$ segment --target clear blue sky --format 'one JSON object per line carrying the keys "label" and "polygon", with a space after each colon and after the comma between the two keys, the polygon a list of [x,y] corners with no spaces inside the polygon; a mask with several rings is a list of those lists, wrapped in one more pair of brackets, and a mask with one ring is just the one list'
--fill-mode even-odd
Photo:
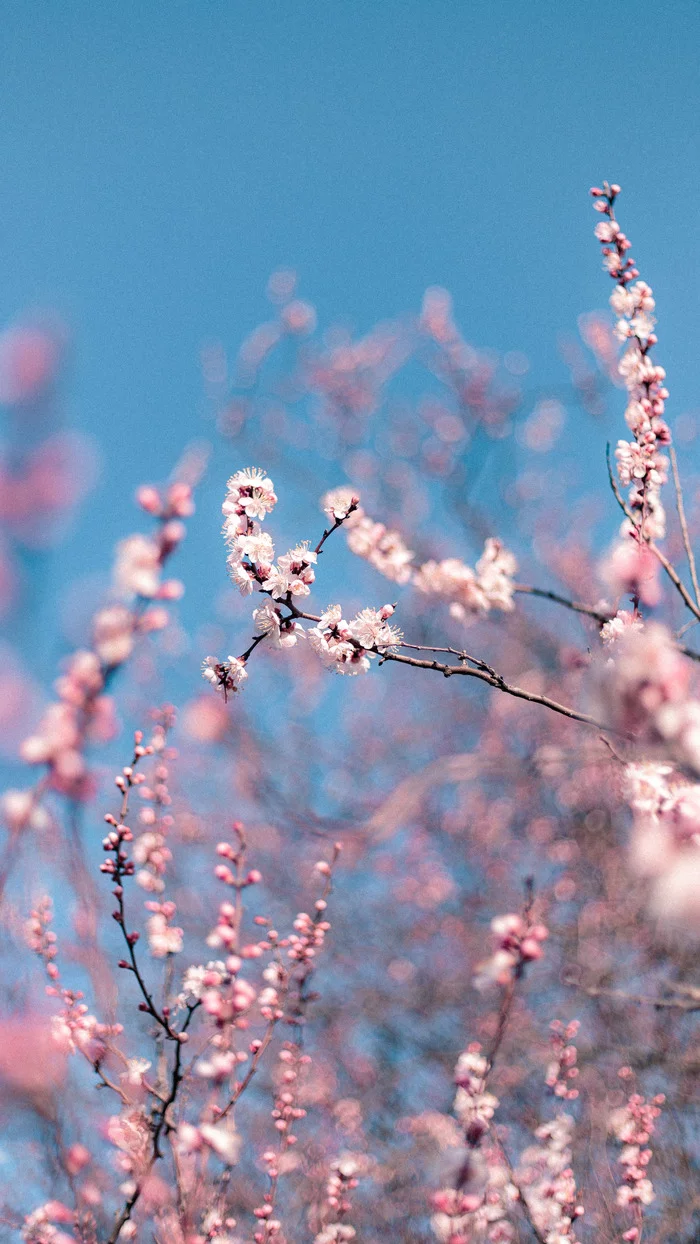
{"label": "clear blue sky", "polygon": [[[416,309],[426,285],[445,284],[454,294],[458,320],[474,344],[527,351],[538,385],[558,375],[556,333],[573,328],[579,312],[604,305],[607,292],[593,237],[588,185],[606,176],[623,183],[622,213],[644,271],[656,289],[660,321],[659,359],[667,366],[672,394],[669,416],[695,404],[700,264],[700,186],[698,61],[700,10],[697,0],[608,4],[559,0],[267,0],[4,1],[0,36],[0,326],[29,306],[56,306],[72,327],[74,354],[66,397],[74,421],[97,434],[104,448],[103,478],[82,519],[79,538],[64,556],[67,571],[105,566],[109,545],[133,525],[130,497],[140,478],[163,478],[183,445],[203,430],[199,349],[204,342],[221,339],[230,351],[265,313],[264,286],[274,267],[293,265],[323,321],[343,316],[361,331],[380,318]],[[194,530],[191,554],[222,558],[216,530]]]}

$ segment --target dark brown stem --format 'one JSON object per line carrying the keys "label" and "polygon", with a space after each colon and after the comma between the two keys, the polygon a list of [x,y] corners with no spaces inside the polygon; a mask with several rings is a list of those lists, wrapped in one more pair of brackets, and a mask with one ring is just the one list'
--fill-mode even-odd
{"label": "dark brown stem", "polygon": [[611,727],[591,716],[559,703],[549,698],[506,683],[502,676],[480,668],[472,668],[465,664],[455,665],[409,657],[396,653],[380,653],[380,664],[389,661],[438,672],[447,677],[458,675],[476,678],[505,693],[530,703],[541,705],[572,720],[578,721],[602,731],[611,730]]}
{"label": "dark brown stem", "polygon": [[591,617],[602,625],[614,615],[610,612],[604,612],[593,607],[579,602],[573,601],[553,591],[528,585],[517,584],[514,588],[515,593],[531,595],[557,603],[570,610]]}

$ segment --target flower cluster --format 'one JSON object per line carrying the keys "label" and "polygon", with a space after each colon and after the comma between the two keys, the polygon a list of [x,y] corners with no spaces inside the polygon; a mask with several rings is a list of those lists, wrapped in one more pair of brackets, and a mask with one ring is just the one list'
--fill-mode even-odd
{"label": "flower cluster", "polygon": [[224,517],[223,533],[229,549],[228,562],[229,572],[234,583],[244,595],[250,593],[256,585],[262,584],[271,572],[274,559],[274,549],[270,535],[261,531],[258,520],[262,520],[274,507],[277,500],[271,480],[258,468],[247,468],[237,472],[228,481],[226,496],[222,506]]}
{"label": "flower cluster", "polygon": [[388,579],[401,585],[410,581],[412,573],[413,552],[404,543],[399,533],[374,520],[358,508],[347,523],[347,543],[352,552],[365,560]]}
{"label": "flower cluster", "polygon": [[394,613],[393,606],[387,605],[380,610],[364,609],[349,622],[342,618],[341,605],[333,605],[322,614],[316,626],[306,631],[309,642],[326,667],[342,674],[354,675],[367,672],[372,658],[393,649],[402,640],[402,634],[398,629],[388,624],[387,619]]}
{"label": "flower cluster", "polygon": [[583,1208],[578,1202],[576,1183],[571,1165],[572,1155],[571,1149],[574,1121],[568,1114],[559,1113],[554,1119],[538,1127],[534,1134],[538,1144],[527,1147],[522,1153],[517,1173],[518,1185],[523,1193],[532,1219],[546,1244],[576,1244],[575,1223],[583,1214]]}
{"label": "flower cluster", "polygon": [[293,647],[304,632],[300,623],[294,617],[284,617],[281,608],[271,602],[267,602],[252,612],[257,634],[264,636],[269,646],[275,649],[281,649]]}
{"label": "flower cluster", "polygon": [[600,632],[600,638],[605,646],[610,647],[620,639],[630,630],[638,632],[642,630],[644,624],[638,613],[628,610],[619,610],[615,615],[602,625]]}
{"label": "flower cluster", "polygon": [[202,676],[208,682],[226,698],[230,692],[237,692],[248,675],[243,660],[230,655],[227,660],[219,661],[215,658],[210,656],[206,657],[202,664]]}
{"label": "flower cluster", "polygon": [[636,540],[653,539],[664,536],[665,518],[659,491],[667,476],[668,461],[659,448],[670,443],[670,431],[664,419],[665,403],[669,395],[665,385],[665,370],[652,361],[650,350],[657,342],[653,312],[655,305],[651,287],[640,279],[634,260],[628,254],[631,245],[615,218],[614,205],[621,187],[605,182],[602,188],[592,187],[595,209],[604,217],[596,227],[595,233],[602,246],[605,267],[616,284],[609,301],[617,318],[616,334],[627,346],[619,365],[619,372],[629,393],[625,418],[634,438],[632,442],[619,441],[616,453],[618,474],[622,485],[630,487],[629,504],[635,516],[635,529],[630,533]]}

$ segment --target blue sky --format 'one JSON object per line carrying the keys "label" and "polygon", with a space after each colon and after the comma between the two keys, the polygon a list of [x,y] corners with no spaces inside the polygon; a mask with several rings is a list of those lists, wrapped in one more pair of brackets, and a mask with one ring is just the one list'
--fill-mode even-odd
{"label": "blue sky", "polygon": [[[328,0],[79,3],[6,0],[2,8],[0,147],[0,325],[31,307],[56,307],[71,327],[74,347],[64,398],[72,420],[100,438],[104,475],[60,564],[60,576],[105,566],[110,545],[135,523],[129,500],[138,481],[164,477],[184,444],[204,431],[199,350],[204,343],[220,339],[230,351],[266,312],[264,286],[273,268],[292,265],[324,322],[341,317],[361,331],[382,318],[417,309],[426,285],[446,285],[454,294],[457,319],[474,344],[528,352],[537,385],[561,377],[557,332],[573,329],[579,312],[606,305],[607,288],[594,243],[588,185],[607,176],[624,184],[621,214],[644,272],[657,291],[661,360],[667,368],[672,396],[669,417],[695,404],[700,246],[697,49],[700,44],[700,6],[693,0],[610,4],[533,0],[483,3],[470,0]],[[221,585],[218,527],[195,526],[190,555]],[[241,465],[229,446],[222,473]]]}

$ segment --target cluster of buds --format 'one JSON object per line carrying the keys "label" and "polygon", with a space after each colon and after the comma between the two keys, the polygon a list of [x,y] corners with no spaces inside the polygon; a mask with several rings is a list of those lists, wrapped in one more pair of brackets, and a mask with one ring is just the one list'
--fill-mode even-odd
{"label": "cluster of buds", "polygon": [[[142,731],[136,731],[132,765],[125,766],[115,778],[115,784],[123,795],[119,818],[110,813],[105,814],[104,820],[111,827],[103,840],[102,847],[107,856],[100,867],[101,871],[112,878],[114,885],[112,893],[117,900],[117,907],[112,914],[113,918],[122,929],[127,944],[131,952],[141,936],[137,931],[128,932],[125,924],[123,879],[136,873],[136,861],[130,857],[130,845],[134,839],[133,830],[125,823],[131,790],[142,787],[146,780],[145,773],[135,771],[140,761],[154,752],[154,744],[144,745]],[[182,930],[169,925],[176,910],[174,902],[149,902],[144,905],[153,913],[148,922],[149,946],[154,957],[163,957],[182,949]],[[119,967],[125,970],[136,971],[133,961],[120,960]],[[156,742],[162,745],[163,732],[156,734]],[[140,1009],[150,1009],[145,1002],[140,1004]]]}
{"label": "cluster of buds", "polygon": [[315,1235],[313,1244],[342,1244],[355,1238],[357,1232],[349,1223],[342,1221],[351,1209],[350,1193],[358,1186],[360,1176],[367,1168],[368,1163],[365,1155],[347,1154],[333,1161],[326,1187],[326,1193],[322,1213],[328,1220]]}
{"label": "cluster of buds", "polygon": [[136,498],[138,503],[144,511],[163,522],[167,522],[173,519],[183,519],[193,516],[195,509],[191,485],[183,481],[176,481],[161,490],[151,485],[143,485],[137,491]]}
{"label": "cluster of buds", "polygon": [[347,524],[347,543],[352,552],[365,560],[388,579],[401,585],[410,581],[412,575],[413,551],[407,547],[399,533],[390,529],[366,515],[358,508]]}
{"label": "cluster of buds", "polygon": [[267,1244],[281,1231],[281,1222],[275,1216],[275,1205],[279,1178],[285,1166],[285,1155],[288,1149],[296,1144],[298,1139],[294,1131],[295,1124],[306,1116],[306,1111],[298,1105],[299,1078],[302,1071],[312,1061],[308,1055],[302,1054],[298,1046],[291,1042],[286,1042],[278,1054],[280,1083],[275,1096],[272,1112],[275,1130],[279,1133],[279,1147],[266,1149],[261,1157],[270,1183],[261,1204],[252,1211],[260,1224],[253,1237],[255,1244]]}
{"label": "cluster of buds", "polygon": [[[210,1042],[216,1053],[207,1060],[199,1061],[197,1073],[214,1081],[228,1079],[238,1064],[247,1061],[249,1054],[234,1051],[232,1041],[234,1030],[248,1028],[250,1009],[258,1000],[263,1018],[277,1020],[282,1017],[276,991],[270,988],[259,993],[254,986],[239,976],[245,960],[257,958],[277,947],[278,935],[276,930],[268,928],[266,937],[255,943],[241,945],[240,939],[242,910],[239,899],[245,888],[259,883],[263,879],[258,870],[249,870],[246,865],[246,845],[242,823],[236,822],[233,827],[238,839],[237,847],[226,841],[218,843],[217,853],[221,860],[214,870],[216,878],[236,891],[236,902],[223,901],[219,906],[217,922],[207,939],[208,946],[225,950],[225,960],[211,962],[205,967],[189,968],[184,977],[183,1000],[189,996],[200,1002],[206,1014],[214,1021],[215,1032]],[[251,1042],[250,1052],[255,1056],[259,1051],[260,1041]]]}
{"label": "cluster of buds", "polygon": [[175,757],[176,753],[171,749],[166,749],[167,733],[174,716],[170,707],[160,711],[159,719],[155,724],[149,745],[155,759],[151,779],[138,785],[138,796],[143,805],[138,813],[138,820],[144,831],[134,840],[132,855],[134,863],[139,866],[135,878],[138,885],[148,892],[160,894],[164,889],[164,877],[172,855],[167,843],[167,835],[173,825],[173,817],[167,810],[172,802],[168,787],[169,770],[167,760]]}
{"label": "cluster of buds", "polygon": [[[103,848],[109,857],[101,866],[101,871],[113,877],[115,884],[113,893],[120,904],[112,916],[120,925],[124,925],[122,878],[135,875],[139,884],[149,892],[161,894],[164,888],[163,875],[171,855],[164,836],[173,823],[170,814],[160,812],[171,804],[167,784],[168,772],[165,749],[167,730],[174,720],[173,710],[167,707],[159,711],[151,742],[144,747],[142,732],[136,732],[133,762],[116,777],[115,782],[123,797],[119,821],[109,813],[104,819],[112,828],[103,841]],[[183,929],[171,924],[177,908],[173,901],[149,900],[143,905],[151,914],[147,922],[149,948],[154,958],[162,958],[182,951]],[[148,806],[141,809],[139,820],[150,828],[135,840],[130,858],[128,844],[134,841],[133,831],[124,823],[131,789],[136,789]],[[137,765],[145,756],[156,755],[151,783],[147,785],[145,773],[135,771]],[[127,941],[132,948],[138,939],[138,933],[128,933],[124,930]],[[127,968],[134,966],[121,961],[120,967]]]}
{"label": "cluster of buds", "polygon": [[[114,572],[115,586],[127,600],[118,600],[97,611],[92,620],[92,648],[77,650],[68,660],[64,672],[55,684],[57,700],[47,706],[33,734],[24,740],[19,751],[26,764],[47,766],[46,785],[73,799],[86,799],[92,794],[93,785],[84,752],[89,743],[110,741],[117,731],[113,699],[105,691],[114,672],[130,657],[137,636],[165,628],[168,620],[167,610],[159,606],[142,607],[147,600],[174,600],[182,594],[182,585],[176,580],[161,582],[161,569],[185,536],[185,526],[177,515],[185,516],[194,512],[190,487],[184,484],[172,485],[159,515],[161,523],[155,539],[137,533],[118,546]],[[9,791],[2,802],[2,812],[14,833],[23,828],[44,829],[48,821],[36,791]]]}
{"label": "cluster of buds", "polygon": [[121,1032],[121,1025],[108,1025],[100,1024],[84,1002],[82,992],[64,988],[57,984],[60,975],[56,960],[58,952],[57,938],[51,927],[53,916],[51,898],[43,897],[31,912],[25,928],[25,934],[28,947],[42,959],[50,983],[46,988],[47,996],[61,1000],[61,1010],[51,1017],[51,1039],[63,1054],[81,1053],[93,1064],[104,1053],[104,1039]]}
{"label": "cluster of buds", "polygon": [[319,950],[323,947],[326,933],[330,928],[329,921],[318,919],[318,915],[326,910],[327,904],[325,899],[318,899],[315,904],[317,915],[314,919],[304,912],[298,914],[294,922],[294,932],[285,940],[288,944],[287,954],[290,960],[300,964],[306,964],[314,958]]}
{"label": "cluster of buds", "polygon": [[320,860],[315,864],[315,871],[326,880],[322,896],[314,902],[314,917],[305,912],[299,913],[294,922],[294,931],[280,944],[287,947],[288,958],[297,964],[310,970],[313,966],[312,962],[324,944],[326,935],[331,926],[326,917],[328,904],[327,900],[331,890],[333,868],[342,849],[342,843],[335,842],[331,862]]}
{"label": "cluster of buds", "polygon": [[494,953],[488,960],[479,965],[474,983],[477,988],[485,988],[494,984],[503,986],[520,977],[527,963],[543,958],[543,944],[548,936],[548,929],[543,923],[532,923],[529,913],[522,915],[510,913],[491,920],[491,927],[496,946]]}
{"label": "cluster of buds", "polygon": [[53,918],[53,910],[51,898],[44,895],[32,910],[26,923],[25,934],[27,944],[30,950],[37,954],[44,963],[47,976],[54,981],[59,978],[59,970],[55,960],[58,951],[56,933],[50,928]]}
{"label": "cluster of buds", "polygon": [[83,992],[65,989],[50,985],[45,988],[48,996],[60,999],[62,1004],[61,1010],[52,1017],[51,1028],[53,1040],[61,1051],[66,1054],[81,1053],[93,1065],[101,1060],[105,1051],[105,1039],[120,1034],[123,1028],[120,1024],[110,1025],[100,1024],[83,999]]}
{"label": "cluster of buds", "polygon": [[[609,1119],[609,1128],[616,1141],[622,1146],[618,1161],[622,1169],[624,1181],[618,1186],[616,1196],[617,1204],[624,1208],[631,1207],[635,1213],[637,1223],[624,1233],[623,1239],[632,1243],[640,1238],[643,1207],[650,1205],[654,1198],[653,1186],[646,1170],[653,1154],[649,1144],[665,1099],[664,1094],[659,1094],[648,1100],[638,1093],[631,1093],[626,1104],[613,1112]],[[633,1072],[624,1066],[618,1073],[623,1080],[629,1079]]]}
{"label": "cluster of buds", "polygon": [[[537,1142],[523,1150],[517,1172],[517,1184],[525,1200],[529,1214],[544,1244],[576,1244],[575,1224],[585,1211],[579,1200],[574,1173],[571,1165],[574,1121],[570,1115],[559,1111],[555,1117],[539,1126],[534,1133]],[[571,1081],[577,1078],[577,1050],[572,1043],[579,1029],[578,1020],[565,1024],[555,1020],[550,1026],[550,1043],[554,1056],[545,1073],[545,1083],[558,1099],[571,1100],[578,1098],[578,1091],[571,1087]]]}
{"label": "cluster of buds", "polygon": [[[254,1236],[255,1244],[266,1244],[280,1234],[281,1224],[274,1215],[279,1177],[287,1167],[286,1155],[289,1148],[297,1143],[294,1127],[307,1113],[299,1104],[299,1081],[301,1073],[312,1061],[297,1041],[287,1040],[279,1053],[279,1083],[271,1115],[280,1140],[277,1149],[270,1148],[261,1155],[270,1182],[262,1203],[253,1211],[261,1224]],[[331,888],[333,868],[342,846],[336,842],[331,862],[320,860],[316,866],[316,872],[325,879],[323,897],[316,901],[314,918],[303,912],[294,921],[295,932],[277,942],[280,948],[285,948],[294,968],[297,991],[295,1007],[286,1015],[287,1022],[298,1027],[304,1023],[306,1005],[312,999],[304,987],[313,971],[317,953],[322,947],[330,925],[324,917]],[[275,961],[263,974],[275,992],[282,984],[287,992],[291,981],[280,961]],[[268,929],[268,949],[273,945],[272,931]],[[269,925],[263,917],[257,917],[257,923]],[[275,1013],[272,1019],[283,1018]]]}
{"label": "cluster of buds", "polygon": [[[201,1000],[205,1012],[215,1019],[218,1026],[223,1029],[230,1025],[244,1028],[248,1026],[245,1016],[256,999],[256,990],[250,983],[238,977],[244,958],[257,956],[262,951],[256,943],[255,956],[249,953],[252,948],[243,947],[240,955],[231,951],[224,962],[224,973],[219,972],[213,964],[206,970]],[[209,945],[231,947],[237,941],[236,915],[233,904],[221,903],[217,925],[207,939]]]}
{"label": "cluster of buds", "polygon": [[550,1043],[554,1057],[547,1067],[545,1082],[548,1087],[552,1089],[554,1096],[567,1100],[575,1100],[578,1096],[578,1090],[569,1083],[578,1077],[577,1058],[577,1049],[573,1043],[580,1026],[579,1021],[572,1021],[565,1025],[556,1019],[550,1026],[551,1032]]}
{"label": "cluster of buds", "polygon": [[665,403],[669,395],[665,385],[665,370],[653,362],[650,351],[656,343],[653,294],[649,285],[640,279],[635,262],[628,254],[631,245],[615,218],[614,205],[621,187],[607,183],[591,189],[595,208],[604,217],[594,230],[603,250],[604,266],[616,284],[609,302],[617,318],[616,335],[627,345],[618,368],[628,392],[628,403],[625,418],[634,438],[633,442],[619,441],[616,453],[619,478],[624,487],[630,486],[629,503],[635,515],[634,531],[628,532],[637,541],[664,536],[665,519],[659,491],[666,478],[668,463],[659,448],[670,443],[670,432],[664,418]]}
{"label": "cluster of buds", "polygon": [[[21,757],[27,764],[47,766],[49,783],[55,789],[74,798],[86,798],[91,792],[84,750],[86,744],[93,741],[106,742],[117,733],[113,699],[105,694],[105,671],[96,652],[82,649],[71,656],[63,674],[56,682],[55,687],[58,698],[45,709],[34,734],[24,740],[20,748]],[[36,809],[32,807],[28,813],[30,820]]]}

